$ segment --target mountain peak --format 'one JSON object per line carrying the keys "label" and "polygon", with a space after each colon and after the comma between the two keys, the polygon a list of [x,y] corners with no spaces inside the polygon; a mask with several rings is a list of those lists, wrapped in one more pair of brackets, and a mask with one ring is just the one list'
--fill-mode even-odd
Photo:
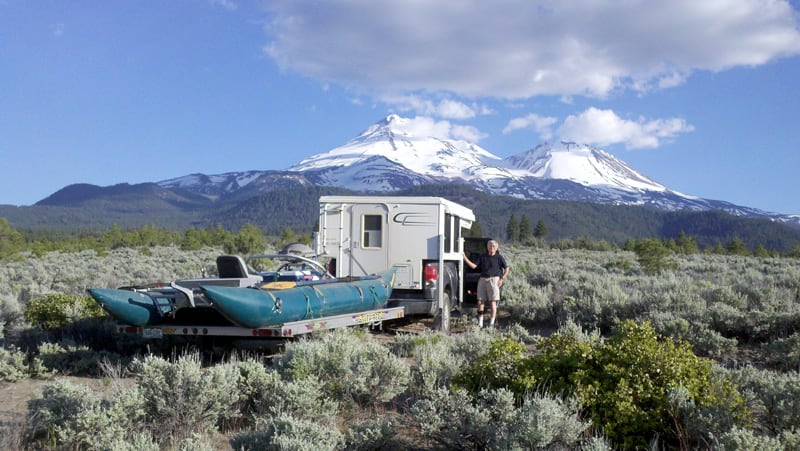
{"label": "mountain peak", "polygon": [[512,168],[530,172],[534,177],[546,179],[558,179],[569,180],[583,185],[612,187],[630,192],[640,192],[647,191],[662,192],[669,191],[666,187],[641,174],[614,156],[600,149],[587,145],[565,141],[544,143],[526,152],[510,157],[506,160]]}
{"label": "mountain peak", "polygon": [[[408,119],[393,114],[374,124],[355,138],[341,146],[324,153],[313,156],[288,169],[301,172],[316,171],[325,171],[327,180],[332,184],[348,186],[345,173],[352,174],[352,167],[367,164],[374,157],[379,156],[396,165],[427,178],[446,179],[460,178],[468,180],[472,179],[471,172],[493,161],[498,162],[500,158],[472,143],[437,136],[437,123],[427,118]],[[346,173],[342,168],[350,168]]]}
{"label": "mountain peak", "polygon": [[373,124],[352,141],[359,141],[392,138],[398,138],[410,140],[426,139],[437,136],[439,131],[436,126],[435,122],[427,118],[408,118],[402,117],[396,114],[390,114],[383,119]]}
{"label": "mountain peak", "polygon": [[405,118],[403,118],[396,114],[390,114],[386,116],[386,118],[382,121],[386,126],[390,125],[395,122],[401,122],[405,121]]}

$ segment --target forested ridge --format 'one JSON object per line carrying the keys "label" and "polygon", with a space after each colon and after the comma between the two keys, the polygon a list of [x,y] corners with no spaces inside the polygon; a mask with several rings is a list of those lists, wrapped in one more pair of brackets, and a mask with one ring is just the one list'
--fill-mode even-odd
{"label": "forested ridge", "polygon": [[[548,233],[544,238],[549,242],[584,239],[607,242],[622,246],[626,240],[647,238],[676,239],[682,234],[693,237],[701,248],[724,246],[734,239],[741,240],[751,252],[760,246],[770,251],[787,252],[800,243],[800,228],[764,219],[738,217],[719,211],[690,212],[684,211],[669,212],[652,208],[550,200],[529,200],[485,194],[464,184],[420,186],[392,194],[411,196],[440,196],[469,207],[475,212],[482,234],[507,240],[507,227],[513,213],[519,221],[524,216],[530,224],[545,223]],[[147,226],[182,232],[192,227],[202,229],[220,227],[234,233],[246,224],[254,225],[270,236],[280,234],[287,228],[298,234],[310,234],[317,223],[319,211],[318,198],[323,195],[360,194],[348,190],[326,187],[307,187],[265,192],[240,202],[202,202],[196,198],[168,198],[146,195],[160,190],[141,189],[117,199],[105,198],[84,201],[75,206],[38,205],[27,207],[0,206],[0,218],[5,218],[12,228],[28,236],[57,236],[101,233],[115,226],[124,230],[136,229]]]}

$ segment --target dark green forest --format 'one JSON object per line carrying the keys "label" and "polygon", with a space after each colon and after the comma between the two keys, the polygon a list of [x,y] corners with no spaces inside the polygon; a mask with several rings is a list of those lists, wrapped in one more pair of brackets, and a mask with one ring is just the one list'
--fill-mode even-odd
{"label": "dark green forest", "polygon": [[[448,184],[420,186],[392,194],[404,196],[440,196],[471,208],[476,215],[480,234],[506,241],[530,242],[537,226],[546,232],[535,238],[548,243],[571,241],[604,242],[614,246],[622,246],[629,240],[649,239],[675,240],[682,236],[689,236],[695,240],[700,249],[727,247],[732,241],[741,242],[751,252],[761,248],[772,252],[785,253],[793,251],[800,243],[800,228],[764,219],[738,217],[719,211],[666,211],[645,207],[612,205],[583,202],[546,200],[529,200],[487,194],[465,185]],[[222,229],[235,235],[245,225],[254,225],[268,236],[278,236],[289,230],[296,235],[308,235],[313,232],[318,220],[318,198],[323,195],[361,194],[340,188],[324,187],[307,187],[265,192],[240,202],[211,201],[177,196],[165,197],[155,188],[147,186],[132,191],[126,191],[117,198],[91,198],[68,206],[40,205],[26,207],[0,206],[0,218],[5,218],[10,228],[22,234],[29,243],[39,240],[72,240],[82,236],[97,236],[115,228],[122,230],[140,230],[147,227],[184,234],[187,230]],[[509,222],[514,214],[514,220],[529,224],[521,235],[509,234]]]}

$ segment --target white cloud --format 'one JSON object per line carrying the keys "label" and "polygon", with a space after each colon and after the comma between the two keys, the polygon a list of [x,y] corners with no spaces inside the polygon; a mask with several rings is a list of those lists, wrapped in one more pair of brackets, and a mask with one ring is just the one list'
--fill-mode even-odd
{"label": "white cloud", "polygon": [[477,143],[488,136],[487,134],[480,132],[480,130],[473,126],[463,125],[454,125],[451,130],[451,135],[453,138],[468,141],[473,143]]}
{"label": "white cloud", "polygon": [[270,18],[266,28],[271,40],[265,50],[282,68],[363,91],[446,93],[467,98],[494,97],[513,99],[540,95],[604,97],[624,89],[644,91],[682,84],[694,70],[720,71],[734,67],[762,65],[777,58],[800,53],[800,32],[797,25],[797,13],[787,0],[688,0],[619,2],[506,0],[497,3],[479,0],[407,1],[387,0],[353,1],[277,0],[269,2]]}
{"label": "white cloud", "polygon": [[665,141],[670,141],[680,134],[693,131],[694,127],[681,118],[676,118],[649,120],[642,118],[631,120],[620,118],[614,111],[590,108],[577,115],[572,115],[567,117],[557,131],[560,139],[601,146],[605,146],[613,144],[623,144],[628,149],[655,148],[661,145]]}
{"label": "white cloud", "polygon": [[544,139],[549,140],[552,136],[551,126],[557,122],[557,118],[551,117],[545,117],[532,113],[525,116],[511,119],[502,132],[504,135],[520,129],[531,129]]}
{"label": "white cloud", "polygon": [[380,100],[403,112],[413,112],[420,115],[431,116],[447,119],[460,120],[472,119],[478,115],[486,115],[494,113],[488,106],[474,103],[470,105],[453,99],[446,99],[432,100],[419,95],[382,95]]}
{"label": "white cloud", "polygon": [[230,0],[209,0],[209,3],[213,6],[219,6],[229,11],[233,11],[237,9],[238,5],[234,2]]}
{"label": "white cloud", "polygon": [[486,137],[487,135],[481,132],[476,128],[472,126],[460,125],[455,125],[446,120],[438,121],[434,118],[422,116],[412,118],[407,118],[393,125],[399,130],[407,133],[413,136],[431,136],[440,137],[448,139],[459,139],[473,142],[477,142]]}
{"label": "white cloud", "polygon": [[468,119],[474,117],[476,114],[474,110],[466,104],[452,100],[444,100],[439,102],[435,111],[437,115],[444,118],[461,119]]}
{"label": "white cloud", "polygon": [[413,136],[443,136],[450,137],[451,124],[447,121],[437,121],[431,117],[420,117],[409,118],[393,126]]}

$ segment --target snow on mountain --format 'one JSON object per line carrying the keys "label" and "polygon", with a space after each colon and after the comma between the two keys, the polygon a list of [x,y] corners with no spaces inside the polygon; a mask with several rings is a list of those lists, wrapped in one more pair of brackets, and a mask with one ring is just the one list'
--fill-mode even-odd
{"label": "snow on mountain", "polygon": [[169,189],[187,190],[204,196],[213,200],[229,196],[235,196],[244,197],[248,194],[256,194],[260,191],[267,191],[271,189],[310,185],[313,183],[298,174],[288,174],[283,171],[255,171],[235,172],[214,175],[194,174],[158,182],[161,187]]}
{"label": "snow on mountain", "polygon": [[417,133],[413,121],[396,115],[391,115],[374,124],[355,138],[341,146],[324,153],[312,156],[289,168],[288,171],[308,172],[323,171],[327,173],[326,179],[333,184],[347,184],[349,175],[353,168],[371,161],[375,157],[381,157],[419,176],[424,180],[455,179],[471,180],[509,174],[496,165],[503,160],[476,145],[465,141],[444,139]]}
{"label": "snow on mountain", "polygon": [[666,192],[667,188],[637,172],[613,156],[599,149],[590,146],[567,142],[542,144],[527,152],[509,157],[506,161],[514,167],[529,172],[531,176],[546,179],[558,179],[569,180],[584,185],[610,186],[628,191],[645,191]]}
{"label": "snow on mountain", "polygon": [[619,159],[604,151],[590,146],[568,142],[545,143],[527,151],[503,159],[473,143],[461,140],[443,138],[419,120],[389,115],[343,145],[305,159],[284,171],[247,171],[208,176],[196,174],[160,182],[161,187],[192,191],[214,199],[225,197],[244,197],[271,189],[310,185],[343,187],[357,191],[378,193],[396,191],[423,184],[456,182],[465,183],[489,193],[531,199],[550,199],[633,205],[645,205],[668,210],[723,210],[736,215],[765,217],[795,223],[798,219],[719,201],[690,196],[670,189],[638,172]]}
{"label": "snow on mountain", "polygon": [[[416,184],[452,180],[463,180],[489,192],[535,198],[548,198],[547,194],[531,187],[538,180],[566,180],[607,193],[608,201],[621,197],[615,191],[638,194],[646,192],[682,194],[672,192],[662,185],[640,174],[615,157],[601,150],[588,146],[564,142],[543,144],[529,151],[503,159],[472,143],[416,133],[412,120],[392,115],[373,125],[357,137],[341,146],[324,153],[312,156],[291,167],[290,171],[318,173],[317,177],[323,184],[384,191],[401,189]],[[395,165],[391,172],[382,176],[380,185],[363,184],[363,179],[353,178],[353,174],[360,174],[372,165],[375,157],[380,157]],[[413,173],[417,177],[409,177],[407,173]]]}
{"label": "snow on mountain", "polygon": [[188,189],[205,194],[236,191],[246,186],[263,175],[264,171],[256,171],[252,171],[227,173],[216,175],[193,174],[163,181],[158,183],[161,187],[174,189],[179,188]]}

